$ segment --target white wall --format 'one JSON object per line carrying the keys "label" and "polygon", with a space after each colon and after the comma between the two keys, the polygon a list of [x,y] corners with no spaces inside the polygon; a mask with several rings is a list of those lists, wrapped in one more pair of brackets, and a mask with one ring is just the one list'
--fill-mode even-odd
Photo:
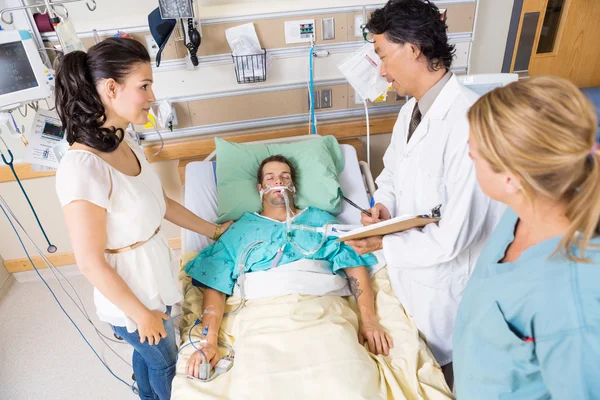
{"label": "white wall", "polygon": [[471,49],[471,54],[469,74],[497,73],[501,72],[509,29],[514,0],[479,0],[477,10],[474,38]]}

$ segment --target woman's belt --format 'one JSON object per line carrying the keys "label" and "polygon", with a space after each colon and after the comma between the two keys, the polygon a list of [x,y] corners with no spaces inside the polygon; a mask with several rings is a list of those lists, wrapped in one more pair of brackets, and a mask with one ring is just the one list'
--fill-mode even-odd
{"label": "woman's belt", "polygon": [[132,245],[124,247],[117,249],[105,249],[105,253],[112,254],[122,253],[128,251],[133,250],[141,246],[149,241],[156,236],[159,232],[161,228],[160,226],[159,226],[150,238],[146,240],[137,242]]}

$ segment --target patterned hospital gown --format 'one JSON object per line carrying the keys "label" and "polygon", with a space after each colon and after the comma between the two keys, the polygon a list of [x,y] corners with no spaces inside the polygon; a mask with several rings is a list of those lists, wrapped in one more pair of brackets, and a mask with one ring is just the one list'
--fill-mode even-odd
{"label": "patterned hospital gown", "polygon": [[[330,262],[333,274],[337,274],[341,269],[362,266],[371,266],[378,262],[373,255],[360,256],[353,249],[341,242],[337,242],[335,237],[327,237],[322,247],[314,254],[307,256],[296,248],[297,246],[306,251],[314,250],[322,242],[322,233],[291,229],[290,239],[296,246],[291,245],[286,238],[286,223],[250,213],[246,213],[227,230],[216,243],[206,248],[185,266],[185,270],[196,282],[226,294],[232,294],[235,282],[239,275],[239,264],[244,263],[245,272],[264,271],[274,267],[303,259],[325,260]],[[319,209],[308,207],[294,217],[293,223],[306,226],[319,227],[338,222],[333,216]],[[282,256],[278,257],[279,249],[283,249]],[[246,251],[256,244],[250,252]]]}

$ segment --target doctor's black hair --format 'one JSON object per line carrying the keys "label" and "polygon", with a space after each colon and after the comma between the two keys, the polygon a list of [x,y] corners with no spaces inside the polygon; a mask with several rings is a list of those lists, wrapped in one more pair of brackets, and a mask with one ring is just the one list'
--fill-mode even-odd
{"label": "doctor's black hair", "polygon": [[268,157],[262,161],[257,171],[257,183],[262,184],[264,178],[263,173],[264,166],[268,163],[273,162],[277,162],[286,164],[290,169],[290,173],[292,182],[296,185],[296,170],[294,166],[290,160],[285,157],[281,155],[273,155]]}
{"label": "doctor's black hair", "polygon": [[438,7],[433,4],[428,0],[389,0],[385,6],[373,12],[365,28],[373,34],[384,34],[389,41],[400,44],[410,43],[418,47],[428,60],[428,67],[430,71],[436,71],[442,68],[450,69],[455,52],[454,46],[448,43],[446,22],[441,19]]}
{"label": "doctor's black hair", "polygon": [[150,63],[150,57],[145,47],[135,40],[122,38],[108,38],[90,48],[87,53],[80,51],[71,52],[62,57],[56,70],[55,93],[56,108],[69,144],[77,142],[103,152],[111,152],[117,149],[124,137],[124,133],[122,129],[102,127],[107,118],[104,105],[96,89],[96,84],[102,80],[112,78],[118,83],[122,83],[124,79],[137,64]]}

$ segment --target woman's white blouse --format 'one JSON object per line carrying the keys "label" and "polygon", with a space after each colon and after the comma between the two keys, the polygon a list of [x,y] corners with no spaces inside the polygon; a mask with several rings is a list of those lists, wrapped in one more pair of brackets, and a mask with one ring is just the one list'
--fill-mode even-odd
{"label": "woman's white blouse", "polygon": [[[138,176],[129,176],[120,172],[93,153],[83,150],[69,150],[62,159],[56,175],[56,189],[62,207],[77,200],[88,201],[106,210],[107,249],[117,249],[132,245],[137,242],[148,240],[162,223],[166,210],[166,205],[160,180],[147,161],[141,147],[126,135],[126,140],[139,160],[141,171]],[[162,229],[157,235],[141,246],[131,250],[115,254],[105,254],[106,261],[122,278],[139,300],[150,310],[166,311],[166,306],[180,302],[182,297],[170,266],[172,253]],[[133,333],[138,325],[95,288],[94,297],[97,313],[100,319],[115,326],[126,326],[128,331]]]}

